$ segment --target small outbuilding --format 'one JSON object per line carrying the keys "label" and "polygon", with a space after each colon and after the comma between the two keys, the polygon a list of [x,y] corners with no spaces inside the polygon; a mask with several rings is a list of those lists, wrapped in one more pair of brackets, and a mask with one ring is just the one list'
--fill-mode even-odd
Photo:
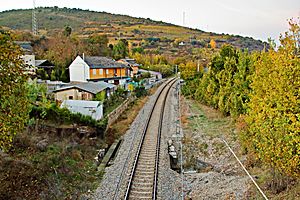
{"label": "small outbuilding", "polygon": [[108,97],[115,91],[116,87],[115,85],[101,81],[102,82],[98,82],[78,83],[70,84],[63,87],[59,88],[54,91],[55,96],[55,100],[58,102],[62,102],[64,100],[92,100],[96,95],[100,93],[104,98]]}
{"label": "small outbuilding", "polygon": [[137,71],[141,74],[146,73],[150,73],[152,79],[153,78],[157,80],[161,80],[162,78],[162,74],[159,72],[147,70],[141,69],[140,69]]}
{"label": "small outbuilding", "polygon": [[101,102],[99,101],[92,101],[74,100],[64,100],[61,105],[60,107],[63,108],[67,108],[70,112],[75,113],[79,113],[83,115],[89,116],[96,120],[100,120],[103,116],[103,106]]}

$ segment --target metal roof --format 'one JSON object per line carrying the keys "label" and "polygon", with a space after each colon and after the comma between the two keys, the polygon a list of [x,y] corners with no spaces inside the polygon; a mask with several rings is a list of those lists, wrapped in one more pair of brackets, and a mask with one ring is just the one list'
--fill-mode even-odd
{"label": "metal roof", "polygon": [[99,101],[94,101],[78,100],[65,100],[64,99],[63,104],[70,106],[85,108],[97,108],[101,102]]}
{"label": "metal roof", "polygon": [[141,69],[137,70],[142,73],[145,73],[150,72],[148,73],[158,75],[162,74],[159,72],[147,70]]}
{"label": "metal roof", "polygon": [[40,66],[43,67],[41,66],[54,67],[54,64],[53,64],[47,60],[35,60],[35,66],[38,66],[36,67]]}
{"label": "metal roof", "polygon": [[140,67],[141,65],[137,63],[136,63],[135,59],[126,58],[124,59],[119,60],[127,63],[132,66],[136,67]]}
{"label": "metal roof", "polygon": [[71,84],[69,85],[55,90],[54,92],[56,92],[70,89],[75,88],[83,90],[93,94],[96,94],[108,88],[110,89],[116,87],[115,85],[101,81],[102,82],[93,82],[83,83]]}
{"label": "metal roof", "polygon": [[103,114],[103,109],[102,105],[100,101],[93,101],[75,100],[64,100],[61,105],[61,108],[66,108],[72,112],[73,113],[80,113],[84,115],[91,116],[93,119],[98,120],[102,118]]}

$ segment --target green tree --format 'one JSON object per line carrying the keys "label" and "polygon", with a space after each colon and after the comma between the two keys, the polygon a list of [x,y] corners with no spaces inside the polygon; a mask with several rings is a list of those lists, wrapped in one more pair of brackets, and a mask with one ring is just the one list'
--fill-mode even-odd
{"label": "green tree", "polygon": [[22,59],[19,57],[23,54],[20,49],[14,42],[14,37],[8,32],[1,30],[0,31],[0,86],[1,84],[0,91],[0,149],[7,151],[11,146],[13,138],[17,133],[22,131],[25,123],[28,119],[28,113],[29,105],[27,97],[27,90],[25,85],[27,78],[25,74],[24,76],[23,70],[25,66]]}
{"label": "green tree", "polygon": [[107,35],[93,35],[89,37],[87,41],[88,41],[88,43],[87,47],[88,51],[91,56],[107,56],[109,53],[108,43],[109,41]]}
{"label": "green tree", "polygon": [[69,37],[70,36],[72,32],[72,28],[70,26],[66,26],[63,33],[65,35],[63,36]]}
{"label": "green tree", "polygon": [[117,44],[113,46],[113,49],[112,54],[114,59],[117,60],[121,59],[122,58],[126,58],[124,57],[128,56],[129,51],[128,48],[128,41],[127,41],[123,39],[121,39]]}

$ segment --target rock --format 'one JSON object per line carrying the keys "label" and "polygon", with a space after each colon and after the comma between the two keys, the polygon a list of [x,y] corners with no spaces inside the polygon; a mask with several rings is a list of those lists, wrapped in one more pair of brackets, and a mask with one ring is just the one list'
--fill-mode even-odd
{"label": "rock", "polygon": [[207,168],[207,167],[211,165],[201,160],[197,159],[196,163],[196,167],[199,169]]}
{"label": "rock", "polygon": [[172,152],[176,151],[175,150],[175,147],[173,145],[169,147],[169,151]]}
{"label": "rock", "polygon": [[44,139],[40,141],[36,144],[36,147],[41,151],[45,151],[47,147],[49,142],[48,139]]}

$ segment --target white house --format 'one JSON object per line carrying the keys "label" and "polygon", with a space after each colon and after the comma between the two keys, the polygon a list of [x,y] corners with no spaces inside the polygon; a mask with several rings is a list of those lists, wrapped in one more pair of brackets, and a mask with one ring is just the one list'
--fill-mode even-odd
{"label": "white house", "polygon": [[61,103],[61,108],[67,108],[70,112],[75,113],[80,113],[83,115],[90,116],[94,119],[96,120],[100,120],[103,116],[103,106],[101,102],[99,101],[92,101],[74,100],[64,100],[62,104]]}
{"label": "white house", "polygon": [[90,77],[90,68],[86,62],[79,56],[77,56],[74,61],[73,61],[69,67],[70,81],[73,82],[87,82],[87,81]]}
{"label": "white house", "polygon": [[117,62],[111,58],[95,56],[88,56],[84,57],[77,56],[75,60],[71,64],[69,67],[70,79],[71,82],[93,82],[102,81],[113,84],[118,85],[125,85],[127,81],[131,79],[129,78],[131,68],[123,63]]}

